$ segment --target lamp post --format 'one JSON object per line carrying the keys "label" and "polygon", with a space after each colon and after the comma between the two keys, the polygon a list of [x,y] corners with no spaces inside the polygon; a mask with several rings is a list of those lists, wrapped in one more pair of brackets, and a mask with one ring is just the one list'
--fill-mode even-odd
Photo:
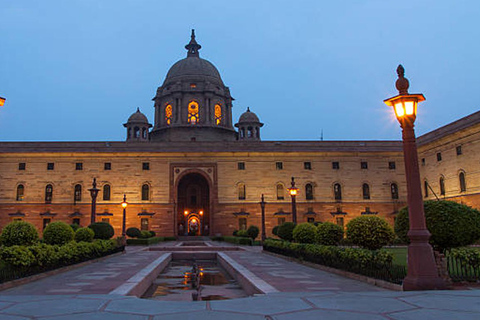
{"label": "lamp post", "polygon": [[128,205],[128,203],[126,201],[126,194],[124,194],[123,200],[121,204],[121,205],[123,209],[123,213],[122,228],[122,237],[125,237],[126,235],[126,209]]}
{"label": "lamp post", "polygon": [[262,245],[266,239],[266,235],[265,218],[265,207],[266,203],[264,199],[264,194],[262,194],[261,197],[261,203],[260,201],[261,209],[261,222],[262,230],[261,237]]}
{"label": "lamp post", "polygon": [[292,177],[291,180],[291,186],[288,190],[291,196],[292,202],[292,222],[295,224],[297,224],[297,219],[296,200],[296,196],[298,192],[298,189],[295,185],[294,177]]}
{"label": "lamp post", "polygon": [[396,117],[399,122],[402,129],[402,135],[407,188],[409,219],[410,228],[408,234],[410,240],[410,244],[408,248],[408,272],[406,277],[403,282],[403,286],[404,290],[419,290],[440,289],[445,288],[445,284],[438,274],[432,247],[429,243],[430,234],[427,229],[424,211],[418,163],[418,158],[414,128],[414,124],[416,117],[418,103],[425,100],[424,94],[408,94],[409,82],[404,76],[404,68],[400,64],[397,69],[398,78],[396,82],[396,87],[400,94],[384,101],[387,105],[393,107]]}
{"label": "lamp post", "polygon": [[91,199],[92,197],[91,206],[91,224],[95,223],[96,219],[96,199],[98,195],[99,190],[97,187],[96,178],[93,179],[92,188],[88,189],[89,192],[90,190]]}

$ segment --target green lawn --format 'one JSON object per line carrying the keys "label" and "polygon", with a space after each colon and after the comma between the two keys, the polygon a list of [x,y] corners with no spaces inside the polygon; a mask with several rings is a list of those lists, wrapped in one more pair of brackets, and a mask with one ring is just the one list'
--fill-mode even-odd
{"label": "green lawn", "polygon": [[394,255],[393,264],[397,265],[406,266],[407,264],[407,258],[406,260],[407,254],[407,247],[399,247],[397,248],[383,248],[386,250],[390,252]]}

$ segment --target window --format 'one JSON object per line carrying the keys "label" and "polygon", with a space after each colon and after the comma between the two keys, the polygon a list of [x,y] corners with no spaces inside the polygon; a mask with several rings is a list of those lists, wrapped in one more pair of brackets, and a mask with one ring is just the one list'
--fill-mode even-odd
{"label": "window", "polygon": [[221,124],[222,116],[222,109],[220,105],[218,104],[216,104],[215,107],[215,121],[216,125],[220,125]]}
{"label": "window", "polygon": [[108,201],[111,200],[111,188],[109,184],[105,184],[103,187],[103,199],[104,201]]}
{"label": "window", "polygon": [[314,223],[315,222],[315,218],[311,217],[308,217],[307,220],[308,223]]}
{"label": "window", "polygon": [[47,170],[54,170],[54,163],[47,163]]}
{"label": "window", "polygon": [[199,120],[199,107],[197,102],[193,101],[191,101],[188,105],[188,120],[187,118],[188,123],[192,124],[193,125],[197,124]]}
{"label": "window", "polygon": [[167,125],[171,125],[172,119],[172,106],[169,104],[167,104],[165,108],[165,122]]}
{"label": "window", "polygon": [[284,187],[281,183],[277,184],[276,188],[276,192],[277,200],[284,200]]}
{"label": "window", "polygon": [[436,155],[437,159],[437,161],[441,161],[442,160],[442,156],[440,152],[439,151]]}
{"label": "window", "polygon": [[82,195],[82,186],[80,184],[76,184],[74,188],[74,203],[79,202],[81,201]]}
{"label": "window", "polygon": [[51,219],[49,218],[44,218],[43,221],[43,225],[42,230],[46,230],[45,229],[47,226],[51,221]]}
{"label": "window", "polygon": [[24,199],[24,186],[21,184],[17,186],[16,195],[16,201],[23,201]]}
{"label": "window", "polygon": [[149,164],[149,162],[143,162],[142,165],[142,169],[144,170],[148,170],[150,169]]}
{"label": "window", "polygon": [[45,203],[49,204],[50,203],[52,202],[53,190],[53,186],[50,184],[48,184],[45,189]]}
{"label": "window", "polygon": [[246,230],[247,228],[247,219],[245,218],[240,218],[238,219],[239,225],[239,230]]}
{"label": "window", "polygon": [[19,163],[18,166],[18,170],[25,170],[26,168],[26,163]]}
{"label": "window", "polygon": [[104,170],[111,170],[111,163],[110,162],[106,162],[105,164],[104,162]]}
{"label": "window", "polygon": [[424,157],[423,159],[422,157],[421,162],[423,166],[424,166],[426,162]]}
{"label": "window", "polygon": [[307,170],[311,170],[312,166],[311,168],[311,162],[304,162],[304,169]]}
{"label": "window", "polygon": [[442,177],[440,177],[439,181],[440,191],[440,195],[445,195],[445,189],[444,178]]}
{"label": "window", "polygon": [[146,127],[142,128],[142,137],[143,139],[147,139],[147,132],[148,132],[146,128],[144,128]]}
{"label": "window", "polygon": [[150,189],[148,184],[143,184],[142,187],[142,200],[149,200],[150,198]]}
{"label": "window", "polygon": [[361,164],[361,169],[368,169],[368,162],[362,161]]}
{"label": "window", "polygon": [[102,222],[110,224],[110,218],[102,218],[101,221]]}
{"label": "window", "polygon": [[464,172],[460,172],[459,177],[460,188],[460,192],[465,192],[466,190],[466,183],[465,174]]}
{"label": "window", "polygon": [[391,198],[394,200],[399,199],[398,187],[396,183],[392,183],[391,186]]}
{"label": "window", "polygon": [[275,168],[276,166],[277,170],[283,170],[283,162],[277,162],[276,164],[275,162]]}
{"label": "window", "polygon": [[341,185],[339,183],[335,183],[337,184],[334,184],[334,196],[335,200],[341,200],[342,198]]}
{"label": "window", "polygon": [[245,170],[245,163],[243,162],[238,162],[237,166],[238,168],[238,170]]}
{"label": "window", "polygon": [[424,196],[426,199],[429,195],[428,188],[428,183],[425,179],[424,184]]}
{"label": "window", "polygon": [[280,225],[284,224],[286,220],[285,217],[279,217],[277,220],[277,224]]}
{"label": "window", "polygon": [[75,170],[83,170],[83,163],[76,163],[75,166]]}
{"label": "window", "polygon": [[462,155],[462,146],[460,145],[456,147],[456,154],[457,156]]}
{"label": "window", "polygon": [[147,218],[141,218],[141,230],[144,231],[148,231],[149,229],[149,219]]}
{"label": "window", "polygon": [[134,127],[134,138],[139,138],[140,136],[140,128],[138,127]]}
{"label": "window", "polygon": [[72,224],[76,224],[76,225],[80,226],[80,218],[75,218],[72,220]]}
{"label": "window", "polygon": [[314,199],[313,190],[313,185],[309,183],[305,185],[305,192],[306,200],[312,200]]}
{"label": "window", "polygon": [[241,183],[239,184],[238,185],[238,199],[241,200],[245,200],[246,198],[246,189],[245,184]]}
{"label": "window", "polygon": [[336,220],[336,224],[339,226],[343,228],[344,226],[344,218],[342,217],[337,217]]}
{"label": "window", "polygon": [[332,162],[332,169],[336,170],[340,169],[340,167],[339,162]]}
{"label": "window", "polygon": [[390,161],[388,164],[389,169],[391,170],[395,170],[396,168],[396,163],[394,161]]}
{"label": "window", "polygon": [[364,183],[362,187],[362,192],[364,201],[365,200],[369,200],[370,198],[370,192],[369,185],[366,183]]}

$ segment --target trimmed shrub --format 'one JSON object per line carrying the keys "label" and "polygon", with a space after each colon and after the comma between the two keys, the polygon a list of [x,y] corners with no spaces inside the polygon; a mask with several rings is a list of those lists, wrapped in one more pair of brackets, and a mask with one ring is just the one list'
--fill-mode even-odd
{"label": "trimmed shrub", "polygon": [[[436,250],[443,251],[452,248],[464,246],[472,244],[480,238],[480,211],[459,203],[444,200],[440,201],[434,201],[430,200],[424,202],[424,208],[427,227],[431,234],[430,243]],[[409,228],[408,206],[400,210],[395,223],[395,232],[402,241],[409,243],[407,235]]]}
{"label": "trimmed shrub", "polygon": [[151,238],[152,237],[150,232],[146,230],[142,230],[144,231],[141,231],[140,238],[145,239]]}
{"label": "trimmed shrub", "polygon": [[57,245],[62,245],[67,243],[73,240],[75,234],[71,226],[61,221],[49,223],[46,227],[43,232],[43,239],[46,244]]}
{"label": "trimmed shrub", "polygon": [[13,221],[5,226],[0,237],[0,243],[5,246],[22,245],[31,245],[38,241],[38,233],[36,229],[33,224],[23,221]]}
{"label": "trimmed shrub", "polygon": [[394,237],[394,233],[392,229],[385,220],[375,216],[363,216],[352,219],[347,225],[347,238],[351,240],[352,243],[366,249],[375,250],[379,249],[393,241]]}
{"label": "trimmed shrub", "polygon": [[13,246],[3,247],[0,250],[0,254],[1,260],[10,265],[16,267],[23,267],[27,268],[32,265],[34,265],[36,260],[34,255],[29,251],[27,247],[18,245],[11,245]]}
{"label": "trimmed shrub", "polygon": [[278,231],[279,227],[278,225],[276,226],[272,229],[272,234],[277,236],[278,235]]}
{"label": "trimmed shrub", "polygon": [[247,230],[238,230],[237,234],[236,232],[236,237],[248,237],[248,235]]}
{"label": "trimmed shrub", "polygon": [[241,237],[237,236],[235,237],[225,236],[224,239],[225,242],[241,245],[247,245],[251,246],[253,243],[251,238],[247,237]]}
{"label": "trimmed shrub", "polygon": [[80,227],[78,224],[74,223],[75,224],[70,224],[70,226],[75,233]]}
{"label": "trimmed shrub", "polygon": [[131,227],[126,230],[126,234],[128,237],[135,238],[139,238],[141,235],[141,230],[135,227]]}
{"label": "trimmed shrub", "polygon": [[252,225],[247,229],[247,233],[248,237],[249,237],[253,240],[254,240],[258,237],[259,233],[259,228],[256,226]]}
{"label": "trimmed shrub", "polygon": [[95,235],[93,230],[89,228],[79,228],[75,233],[74,240],[77,242],[89,242],[93,241]]}
{"label": "trimmed shrub", "polygon": [[300,243],[314,243],[315,241],[316,227],[311,223],[303,223],[296,225],[293,230],[292,235],[294,241]]}
{"label": "trimmed shrub", "polygon": [[480,251],[476,248],[452,248],[448,253],[449,256],[451,256],[456,259],[460,260],[462,267],[471,267],[476,268],[480,267]]}
{"label": "trimmed shrub", "polygon": [[112,238],[114,234],[114,230],[112,226],[108,223],[104,222],[96,222],[92,224],[87,227],[93,230],[95,235],[93,239],[100,239],[107,240]]}
{"label": "trimmed shrub", "polygon": [[238,230],[234,230],[232,233],[233,236],[237,236]]}
{"label": "trimmed shrub", "polygon": [[334,246],[338,245],[343,238],[344,232],[343,228],[333,223],[329,222],[319,224],[316,228],[315,242],[322,245],[334,245]]}
{"label": "trimmed shrub", "polygon": [[277,233],[278,237],[279,237],[284,240],[288,241],[292,241],[293,237],[293,231],[295,227],[295,224],[292,222],[286,222],[279,226]]}
{"label": "trimmed shrub", "polygon": [[150,237],[155,237],[156,236],[156,232],[150,230],[149,233],[150,233]]}

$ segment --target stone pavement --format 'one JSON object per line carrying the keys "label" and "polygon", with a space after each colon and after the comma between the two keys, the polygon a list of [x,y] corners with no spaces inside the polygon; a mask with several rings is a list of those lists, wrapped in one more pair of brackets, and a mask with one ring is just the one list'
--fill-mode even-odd
{"label": "stone pavement", "polygon": [[155,301],[120,295],[106,294],[164,253],[157,251],[141,251],[143,248],[129,248],[126,254],[117,256],[35,282],[0,292],[0,320],[40,319],[44,320],[109,319],[139,319],[152,320],[175,319],[189,320],[218,319],[271,319],[279,320],[300,319],[304,320],[317,319],[406,319],[480,319],[480,290],[412,292],[399,292],[389,291],[272,256],[261,253],[258,248],[249,248],[245,251],[225,251],[224,253],[276,288],[279,292],[238,299],[213,301],[187,302]]}

